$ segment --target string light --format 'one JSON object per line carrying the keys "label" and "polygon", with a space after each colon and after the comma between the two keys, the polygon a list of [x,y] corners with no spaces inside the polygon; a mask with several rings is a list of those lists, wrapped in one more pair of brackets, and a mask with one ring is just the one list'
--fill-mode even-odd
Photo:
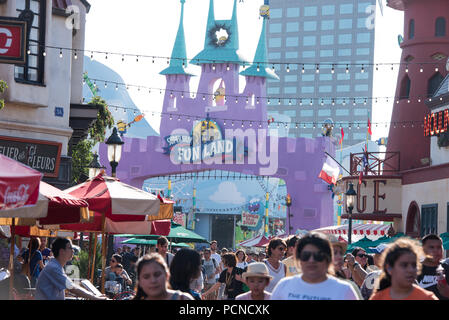
{"label": "string light", "polygon": [[316,66],[316,73],[319,73],[320,72],[319,65],[318,63]]}
{"label": "string light", "polygon": [[62,58],[63,58],[62,48],[61,50],[60,48],[60,52],[59,57]]}
{"label": "string light", "polygon": [[290,69],[288,64],[287,63],[286,72],[290,72]]}

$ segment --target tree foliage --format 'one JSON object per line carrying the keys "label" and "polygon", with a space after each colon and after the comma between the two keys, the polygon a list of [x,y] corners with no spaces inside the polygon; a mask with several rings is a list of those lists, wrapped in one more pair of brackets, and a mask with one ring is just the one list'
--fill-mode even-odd
{"label": "tree foliage", "polygon": [[[8,87],[6,82],[4,80],[0,80],[0,93],[4,93]],[[0,110],[4,108],[5,104],[5,103],[4,99],[0,99]]]}
{"label": "tree foliage", "polygon": [[72,182],[76,184],[82,182],[84,177],[88,177],[88,166],[93,159],[93,156],[91,152],[96,143],[105,141],[106,130],[112,128],[114,124],[114,120],[112,115],[108,108],[106,101],[100,97],[96,96],[87,104],[94,107],[98,107],[97,119],[90,125],[88,138],[79,141],[72,151]]}

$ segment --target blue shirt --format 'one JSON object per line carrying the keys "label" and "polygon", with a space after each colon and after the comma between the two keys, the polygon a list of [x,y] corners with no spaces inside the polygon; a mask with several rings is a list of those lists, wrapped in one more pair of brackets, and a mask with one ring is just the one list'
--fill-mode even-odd
{"label": "blue shirt", "polygon": [[[38,277],[40,273],[40,268],[39,261],[43,260],[42,254],[38,249],[31,254],[31,260],[29,263],[30,271],[30,275],[31,277],[38,278]],[[29,260],[28,259],[29,250],[24,252],[22,256],[25,261]]]}
{"label": "blue shirt", "polygon": [[63,268],[57,260],[54,258],[52,258],[41,272],[38,278],[36,286],[36,291],[35,300],[65,300],[65,289],[69,289],[73,288],[73,283],[71,279],[66,275]]}

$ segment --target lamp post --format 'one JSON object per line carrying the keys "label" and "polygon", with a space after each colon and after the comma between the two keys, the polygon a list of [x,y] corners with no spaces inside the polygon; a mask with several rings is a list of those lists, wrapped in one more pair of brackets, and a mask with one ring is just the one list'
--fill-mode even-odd
{"label": "lamp post", "polygon": [[351,241],[352,235],[352,211],[354,207],[355,201],[357,194],[353,187],[353,183],[349,183],[349,188],[346,193],[346,205],[347,209],[349,212],[349,216],[348,235],[348,243],[349,245],[353,242]]}
{"label": "lamp post", "polygon": [[121,158],[122,146],[124,143],[118,134],[117,129],[115,126],[111,135],[107,140],[105,143],[108,147],[108,159],[110,163],[112,171],[112,177],[116,177],[116,168]]}
{"label": "lamp post", "polygon": [[290,234],[292,228],[291,225],[291,218],[292,216],[290,212],[290,208],[292,204],[292,200],[290,194],[287,194],[286,199],[286,205],[288,209],[288,213],[287,211],[288,216],[288,220],[289,224],[288,228],[289,228],[287,233]]}
{"label": "lamp post", "polygon": [[[118,134],[116,126],[114,127],[111,135],[106,142],[108,149],[108,159],[110,163],[112,171],[111,172],[111,176],[115,178],[116,176],[116,169],[121,158],[122,146],[124,143]],[[103,248],[102,249],[103,256],[102,257],[102,269],[105,270],[106,261],[112,257],[113,251],[113,247],[114,239],[113,235],[108,235],[108,239],[106,242],[105,225],[105,215],[103,212],[102,217],[102,228],[103,232],[102,243]],[[105,278],[104,274],[102,275],[101,286],[102,292],[104,292],[104,284]]]}
{"label": "lamp post", "polygon": [[91,162],[88,166],[89,172],[89,177],[90,179],[96,177],[101,171],[102,170],[106,168],[107,167],[101,166],[101,165],[98,160],[98,155],[96,152],[93,156],[93,160]]}

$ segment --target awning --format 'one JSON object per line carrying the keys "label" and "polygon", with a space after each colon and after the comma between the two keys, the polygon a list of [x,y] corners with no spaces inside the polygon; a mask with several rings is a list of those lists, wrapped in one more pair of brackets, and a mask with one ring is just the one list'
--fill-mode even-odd
{"label": "awning", "polygon": [[267,238],[263,235],[260,235],[256,237],[248,240],[243,241],[238,244],[238,246],[245,247],[261,247],[268,243],[269,243],[269,239]]}
{"label": "awning", "polygon": [[[352,224],[352,234],[357,235],[371,235],[380,236],[387,235],[390,228],[392,228],[392,224]],[[348,234],[348,225],[342,225],[338,226],[333,226],[325,227],[313,230],[314,231],[321,232],[329,234],[341,235],[341,234],[345,235]]]}

